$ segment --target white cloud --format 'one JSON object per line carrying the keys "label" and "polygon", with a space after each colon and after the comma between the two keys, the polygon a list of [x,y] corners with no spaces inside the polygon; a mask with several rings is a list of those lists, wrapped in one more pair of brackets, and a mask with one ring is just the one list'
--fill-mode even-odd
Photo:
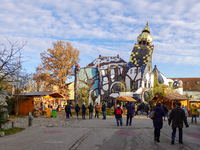
{"label": "white cloud", "polygon": [[134,1],[126,0],[122,1],[104,0],[95,1],[93,0],[78,0],[74,1],[68,0],[60,0],[56,1],[52,0],[47,1],[43,0],[29,1],[23,0],[19,2],[12,0],[2,0],[0,7],[1,11],[0,16],[0,35],[1,43],[5,42],[5,37],[12,40],[18,39],[18,41],[29,40],[24,51],[27,56],[31,56],[35,57],[30,61],[39,61],[39,53],[47,49],[55,39],[72,41],[73,44],[82,50],[81,55],[82,60],[88,61],[86,64],[95,59],[99,54],[112,56],[120,53],[120,56],[128,62],[133,47],[137,40],[137,36],[140,34],[146,23],[146,21],[149,21],[149,25],[153,39],[153,44],[155,47],[153,61],[157,63],[191,64],[199,67],[200,54],[199,50],[200,44],[199,40],[200,36],[200,10],[200,2],[197,0],[186,1],[188,0],[165,0],[161,1],[149,0],[150,1],[142,0],[132,0]]}

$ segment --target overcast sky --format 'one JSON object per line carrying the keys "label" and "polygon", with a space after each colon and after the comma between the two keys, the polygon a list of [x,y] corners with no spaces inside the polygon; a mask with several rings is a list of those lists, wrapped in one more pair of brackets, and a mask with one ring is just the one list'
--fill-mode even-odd
{"label": "overcast sky", "polygon": [[97,58],[100,54],[103,56],[117,56],[118,53],[121,58],[128,62],[134,45],[137,41],[137,37],[145,26],[147,21],[149,21],[149,26],[153,40],[152,44],[155,48],[153,54],[153,68],[155,64],[159,70],[167,77],[200,77],[200,0],[163,0],[159,1],[151,0],[123,0],[119,1],[107,0],[78,0],[74,1],[70,0],[22,0],[18,1],[14,0],[1,0],[0,11],[0,44],[4,44],[8,45],[6,38],[13,42],[18,41],[19,46],[22,42],[28,41],[22,52],[27,58],[31,58],[28,62],[24,63],[24,67],[28,72],[33,73],[40,62],[40,53],[45,51],[49,48],[52,48],[52,42],[58,40],[62,40],[71,42],[73,46],[81,51],[80,56],[80,67],[84,67]]}

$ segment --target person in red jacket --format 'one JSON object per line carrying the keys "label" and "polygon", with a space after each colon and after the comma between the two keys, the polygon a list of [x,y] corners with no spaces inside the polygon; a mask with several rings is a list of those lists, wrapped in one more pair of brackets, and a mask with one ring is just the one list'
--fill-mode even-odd
{"label": "person in red jacket", "polygon": [[119,120],[120,122],[121,127],[123,125],[122,122],[122,114],[123,112],[121,108],[120,109],[120,105],[117,105],[117,107],[114,112],[117,124],[118,127],[119,125]]}

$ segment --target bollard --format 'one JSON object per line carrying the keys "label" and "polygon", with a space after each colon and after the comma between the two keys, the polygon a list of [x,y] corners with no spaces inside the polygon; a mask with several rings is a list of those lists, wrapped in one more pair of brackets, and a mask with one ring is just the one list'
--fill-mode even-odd
{"label": "bollard", "polygon": [[33,118],[34,118],[32,115],[32,113],[29,113],[29,118],[28,123],[29,121],[29,126],[32,126],[33,122]]}

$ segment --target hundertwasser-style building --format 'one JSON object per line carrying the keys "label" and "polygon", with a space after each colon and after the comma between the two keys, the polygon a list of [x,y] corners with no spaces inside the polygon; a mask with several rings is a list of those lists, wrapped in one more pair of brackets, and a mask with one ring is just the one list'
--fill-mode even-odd
{"label": "hundertwasser-style building", "polygon": [[174,86],[176,88],[177,92],[182,94],[183,89],[181,80],[176,80],[168,79],[158,70],[156,66],[152,68],[153,51],[154,51],[153,39],[150,33],[148,22],[147,23],[141,34],[137,38],[137,42],[134,46],[130,56],[129,62],[127,62],[121,58],[119,55],[111,57],[107,57],[99,55],[99,57],[85,67],[81,68],[77,64],[75,70],[75,100],[78,100],[78,88],[85,87],[88,89],[89,95],[89,103],[94,102],[99,103],[103,101],[106,101],[111,104],[114,102],[114,99],[120,96],[130,96],[144,101],[145,92],[154,87],[154,81],[157,80],[157,83],[162,84]]}

